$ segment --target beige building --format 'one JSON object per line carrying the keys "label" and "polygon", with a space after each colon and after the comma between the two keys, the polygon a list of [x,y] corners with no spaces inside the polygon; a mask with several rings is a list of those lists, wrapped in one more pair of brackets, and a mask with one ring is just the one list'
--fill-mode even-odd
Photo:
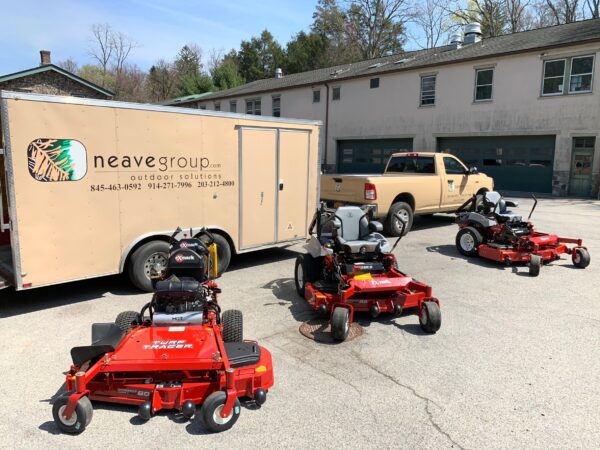
{"label": "beige building", "polygon": [[404,149],[419,151],[448,151],[495,178],[497,188],[510,191],[526,191],[588,197],[598,195],[600,158],[596,150],[600,125],[600,97],[594,84],[598,70],[594,62],[600,46],[600,20],[596,19],[481,40],[477,27],[467,26],[464,36],[454,36],[451,45],[291,75],[279,74],[276,78],[256,81],[236,88],[210,94],[187,104],[192,107],[215,110],[318,120],[323,120],[326,149],[323,163],[325,171],[341,173],[371,173],[381,171],[389,154]]}

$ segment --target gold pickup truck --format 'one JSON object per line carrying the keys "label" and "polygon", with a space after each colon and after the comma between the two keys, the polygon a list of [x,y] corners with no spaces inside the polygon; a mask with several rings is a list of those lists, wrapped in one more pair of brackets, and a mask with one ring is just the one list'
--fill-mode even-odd
{"label": "gold pickup truck", "polygon": [[372,207],[375,217],[381,219],[385,225],[387,233],[393,236],[399,236],[403,228],[398,216],[405,222],[404,233],[408,232],[412,225],[414,215],[425,215],[443,212],[453,212],[474,194],[493,189],[493,179],[482,173],[478,173],[476,168],[469,168],[456,157],[445,153],[422,152],[396,153],[391,156],[382,175],[321,175],[321,200],[333,206],[338,206],[343,204],[368,205]]}

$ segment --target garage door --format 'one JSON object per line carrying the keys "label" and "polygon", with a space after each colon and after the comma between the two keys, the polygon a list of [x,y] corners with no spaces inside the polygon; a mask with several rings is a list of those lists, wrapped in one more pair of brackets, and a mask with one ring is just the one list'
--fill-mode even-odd
{"label": "garage door", "polygon": [[482,172],[494,178],[496,189],[529,192],[551,193],[554,157],[555,135],[546,136],[502,136],[438,138],[438,151],[446,151],[457,156],[470,166],[475,166]]}
{"label": "garage door", "polygon": [[407,139],[387,139],[365,140],[342,140],[338,141],[337,149],[338,173],[382,173],[388,160],[390,155],[395,152],[412,150],[412,138]]}

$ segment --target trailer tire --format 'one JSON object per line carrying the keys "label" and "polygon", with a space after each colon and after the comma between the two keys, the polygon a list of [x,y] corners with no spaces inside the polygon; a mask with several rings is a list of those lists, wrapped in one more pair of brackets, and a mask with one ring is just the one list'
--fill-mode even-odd
{"label": "trailer tire", "polygon": [[92,420],[93,412],[93,408],[91,402],[87,396],[84,396],[79,399],[74,412],[69,421],[67,421],[62,417],[62,413],[66,407],[69,398],[71,394],[70,392],[64,394],[54,402],[52,410],[54,420],[59,429],[64,433],[73,434],[78,434],[82,433]]}
{"label": "trailer tire", "polygon": [[580,247],[575,247],[572,252],[572,261],[575,266],[579,268],[585,268],[591,263],[591,258],[589,253],[587,249]]}
{"label": "trailer tire", "polygon": [[[231,261],[232,253],[231,247],[228,241],[225,237],[221,235],[216,233],[212,233],[214,237],[215,244],[217,245],[218,267],[218,278],[226,271],[229,266]],[[205,243],[207,243],[208,238],[204,236],[200,239]]]}
{"label": "trailer tire", "polygon": [[128,272],[131,282],[139,289],[146,292],[153,292],[153,287],[150,277],[150,266],[155,263],[166,266],[168,259],[169,244],[164,241],[157,240],[148,242],[141,246],[131,255],[129,263]]}
{"label": "trailer tire", "polygon": [[139,313],[135,311],[126,311],[118,314],[115,320],[115,324],[124,332],[127,332],[132,325],[139,325]]}
{"label": "trailer tire", "polygon": [[462,255],[467,256],[476,256],[478,253],[478,248],[483,242],[483,238],[480,232],[476,228],[472,227],[466,227],[461,229],[460,229],[456,236],[455,243],[458,250]]}
{"label": "trailer tire", "polygon": [[542,260],[541,256],[537,255],[531,255],[529,265],[529,275],[535,277],[539,275],[542,264]]}
{"label": "trailer tire", "polygon": [[[386,222],[386,232],[391,236],[398,237],[402,234],[403,236],[407,234],[412,227],[414,216],[413,210],[409,204],[404,202],[398,202],[393,204],[390,208]],[[403,231],[400,221],[395,216],[398,214],[406,223]]]}
{"label": "trailer tire", "polygon": [[241,408],[240,402],[238,398],[236,398],[232,411],[229,417],[225,418],[220,418],[220,413],[224,406],[227,399],[227,394],[223,391],[216,391],[209,395],[202,405],[200,415],[208,429],[213,432],[222,432],[230,429],[236,422],[240,416]]}
{"label": "trailer tire", "polygon": [[223,331],[222,336],[224,342],[243,342],[243,315],[241,311],[237,310],[228,310],[223,313],[221,317],[221,321],[223,325]]}
{"label": "trailer tire", "polygon": [[350,326],[349,322],[349,318],[350,312],[348,308],[344,307],[338,307],[334,309],[331,318],[331,331],[333,339],[340,341],[344,341],[347,337],[349,333]]}

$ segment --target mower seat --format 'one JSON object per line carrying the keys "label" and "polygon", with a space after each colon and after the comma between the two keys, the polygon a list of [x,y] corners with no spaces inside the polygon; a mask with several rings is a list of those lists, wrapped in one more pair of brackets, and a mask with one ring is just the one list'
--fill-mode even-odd
{"label": "mower seat", "polygon": [[174,275],[168,278],[168,279],[156,282],[155,288],[156,292],[194,292],[199,290],[201,283],[197,280],[193,278],[189,277],[183,277],[179,278]]}
{"label": "mower seat", "polygon": [[81,346],[72,348],[71,351],[72,360],[74,365],[80,366],[87,361],[94,360],[100,357],[106,353],[114,351],[116,347],[120,344],[125,334],[115,323],[94,323],[92,326],[92,344],[88,346]]}
{"label": "mower seat", "polygon": [[384,227],[379,222],[373,221],[369,222],[367,215],[361,208],[354,206],[344,206],[337,209],[335,215],[335,223],[339,230],[336,238],[341,248],[352,254],[378,253],[383,245],[388,242],[380,233]]}
{"label": "mower seat", "polygon": [[493,191],[489,191],[485,193],[484,202],[485,208],[491,212],[495,210],[495,214],[499,222],[518,222],[522,221],[522,216],[507,209],[508,206],[513,207],[518,206],[518,203],[508,200],[508,201],[503,198],[500,193]]}

